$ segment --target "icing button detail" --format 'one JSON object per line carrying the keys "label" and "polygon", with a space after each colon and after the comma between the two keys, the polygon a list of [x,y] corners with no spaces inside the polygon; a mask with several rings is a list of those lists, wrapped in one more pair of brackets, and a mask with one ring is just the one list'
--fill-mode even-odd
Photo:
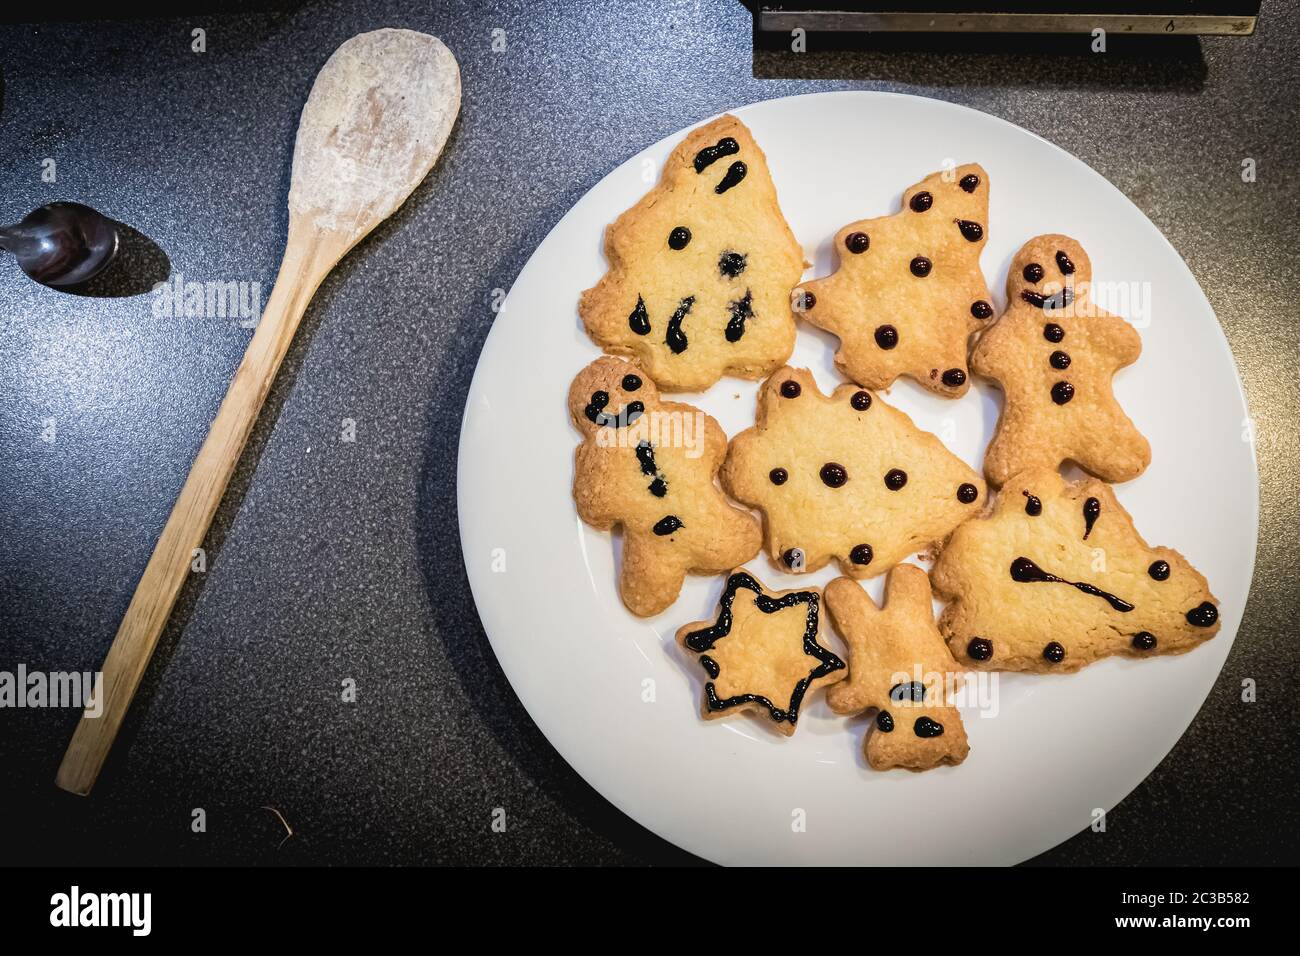
{"label": "icing button detail", "polygon": [[1148,573],[1151,578],[1157,581],[1164,581],[1168,579],[1170,575],[1170,566],[1165,560],[1157,560],[1150,565],[1148,569]]}
{"label": "icing button detail", "polygon": [[1074,387],[1070,382],[1061,381],[1054,384],[1051,389],[1051,395],[1053,402],[1059,405],[1064,405],[1070,401],[1074,397],[1075,391]]}
{"label": "icing button detail", "polygon": [[978,497],[978,488],[974,484],[964,483],[958,487],[957,494],[957,499],[964,504],[970,504],[976,501]]}
{"label": "icing button detail", "polygon": [[882,325],[876,329],[874,335],[876,343],[880,348],[888,350],[893,348],[897,345],[899,336],[895,327],[891,325]]}
{"label": "icing button detail", "polygon": [[871,407],[872,401],[871,394],[863,389],[854,393],[850,401],[853,408],[859,411],[866,411]]}
{"label": "icing button detail", "polygon": [[890,469],[884,477],[885,486],[892,491],[896,491],[900,490],[906,485],[908,478],[906,472],[900,469]]}
{"label": "icing button detail", "polygon": [[847,472],[843,465],[833,462],[828,462],[821,467],[820,472],[820,476],[823,482],[829,487],[834,488],[838,488],[842,486],[847,482],[848,478]]}
{"label": "icing button detail", "polygon": [[858,544],[851,549],[850,556],[850,561],[856,565],[864,566],[870,563],[873,557],[873,550],[869,544]]}
{"label": "icing button detail", "polygon": [[986,661],[991,659],[993,655],[993,647],[992,642],[984,638],[977,638],[970,640],[967,649],[967,654],[972,660],[981,661]]}
{"label": "icing button detail", "polygon": [[913,212],[921,213],[929,210],[933,203],[933,197],[931,193],[927,191],[923,191],[914,195],[911,199],[909,205]]}
{"label": "icing button detail", "polygon": [[932,263],[930,259],[922,256],[916,256],[911,261],[909,267],[912,274],[918,277],[925,277],[929,275],[932,269]]}
{"label": "icing button detail", "polygon": [[679,251],[685,248],[691,240],[692,235],[689,229],[684,226],[678,226],[671,231],[668,238],[668,244],[671,249]]}
{"label": "icing button detail", "polygon": [[783,398],[791,399],[799,397],[801,393],[801,386],[797,381],[791,380],[785,380],[780,387],[780,393]]}
{"label": "icing button detail", "polygon": [[953,368],[945,371],[942,376],[942,381],[945,386],[952,388],[957,388],[964,384],[966,380],[966,374],[962,369]]}
{"label": "icing button detail", "polygon": [[1066,654],[1064,647],[1058,642],[1053,641],[1048,643],[1043,649],[1042,656],[1050,663],[1054,664],[1059,663],[1065,658]]}
{"label": "icing button detail", "polygon": [[845,245],[849,252],[856,254],[861,254],[866,252],[870,245],[870,240],[868,235],[864,232],[859,232],[850,233],[845,239]]}

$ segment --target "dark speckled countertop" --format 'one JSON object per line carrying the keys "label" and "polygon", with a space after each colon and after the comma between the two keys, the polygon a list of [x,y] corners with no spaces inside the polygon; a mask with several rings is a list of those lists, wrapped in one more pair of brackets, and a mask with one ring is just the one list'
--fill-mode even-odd
{"label": "dark speckled countertop", "polygon": [[[493,290],[508,289],[537,243],[581,195],[628,155],[680,127],[753,100],[815,90],[857,88],[907,91],[971,105],[1039,133],[1091,164],[1135,201],[1181,252],[1215,308],[1237,357],[1257,427],[1264,507],[1255,583],[1239,636],[1216,687],[1178,747],[1109,817],[1105,834],[1086,832],[1038,858],[1052,864],[1296,863],[1300,844],[1296,575],[1300,343],[1290,311],[1298,281],[1300,15],[1290,3],[1269,2],[1251,39],[1156,39],[1089,53],[1087,41],[904,38],[754,51],[750,13],[738,3],[278,3],[251,13],[224,3],[164,19],[0,25],[0,219],[55,199],[84,200],[136,229],[125,276],[79,297],[30,284],[8,257],[0,258],[0,670],[97,668],[250,334],[233,320],[159,317],[145,288],[161,275],[271,285],[285,235],[288,174],[297,117],[318,68],[343,39],[385,25],[436,33],[460,58],[464,108],[441,163],[409,203],[330,275],[309,310],[209,539],[210,565],[187,586],[107,770],[89,801],[56,791],[52,778],[77,713],[59,709],[0,711],[0,863],[642,863],[692,860],[620,815],[572,772],[531,723],[497,666],[469,596],[456,533],[455,462],[463,399],[492,316]],[[278,808],[297,833],[280,847],[283,828],[266,806]],[[337,440],[343,418],[358,422],[357,442]],[[357,681],[358,702],[339,702],[344,678]],[[1258,702],[1240,701],[1243,679],[1257,681]],[[191,52],[192,28],[206,30],[207,52]],[[509,814],[505,834],[490,826],[495,807]],[[206,833],[192,831],[194,809],[206,811]],[[1241,179],[1246,158],[1255,160],[1256,182]],[[41,178],[52,158],[58,182]]]}

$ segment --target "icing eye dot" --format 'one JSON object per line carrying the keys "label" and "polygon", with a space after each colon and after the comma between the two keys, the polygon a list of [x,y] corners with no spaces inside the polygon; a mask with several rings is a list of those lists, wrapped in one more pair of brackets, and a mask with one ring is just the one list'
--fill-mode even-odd
{"label": "icing eye dot", "polygon": [[910,270],[912,274],[918,277],[925,277],[929,275],[932,269],[932,263],[928,258],[921,256],[917,256],[910,261]]}
{"label": "icing eye dot", "polygon": [[801,386],[797,381],[791,380],[785,380],[780,387],[780,393],[782,397],[789,399],[797,398],[801,393]]}
{"label": "icing eye dot", "polygon": [[1037,263],[1030,263],[1024,267],[1022,274],[1025,280],[1035,284],[1039,282],[1043,279],[1045,272],[1042,266]]}
{"label": "icing eye dot", "polygon": [[772,469],[769,473],[769,478],[772,484],[779,486],[784,484],[788,479],[788,472],[783,468],[778,467]]}
{"label": "icing eye dot", "polygon": [[1164,581],[1168,579],[1170,575],[1170,566],[1165,560],[1157,560],[1150,565],[1148,569],[1148,573],[1151,578],[1157,581]]}
{"label": "icing eye dot", "polygon": [[977,637],[970,641],[967,648],[967,654],[972,660],[981,661],[986,661],[992,658],[993,654],[993,647],[992,642],[987,639]]}
{"label": "icing eye dot", "polygon": [[870,564],[873,558],[873,550],[870,545],[865,543],[854,546],[850,553],[850,560],[854,565],[864,566]]}
{"label": "icing eye dot", "polygon": [[864,390],[859,390],[852,395],[851,404],[853,408],[859,411],[865,411],[869,409],[872,403],[871,394]]}
{"label": "icing eye dot", "polygon": [[690,230],[684,226],[678,226],[671,231],[668,238],[668,245],[674,250],[682,250],[691,240],[692,236]]}
{"label": "icing eye dot", "polygon": [[891,733],[894,729],[894,722],[890,713],[884,709],[878,712],[875,722],[878,730],[885,733]]}
{"label": "icing eye dot", "polygon": [[1134,635],[1132,639],[1132,645],[1134,649],[1145,651],[1151,650],[1155,648],[1157,644],[1157,640],[1155,636],[1149,632],[1145,631],[1141,631]]}
{"label": "icing eye dot", "polygon": [[974,174],[968,174],[961,179],[959,183],[960,187],[968,193],[971,193],[979,186],[980,180],[978,176]]}
{"label": "icing eye dot", "polygon": [[916,719],[914,723],[914,732],[917,737],[924,738],[931,738],[941,736],[944,731],[943,725],[926,716],[923,716]]}
{"label": "icing eye dot", "polygon": [[798,548],[789,548],[782,555],[782,559],[786,566],[791,569],[801,569],[803,564],[804,558],[802,550]]}
{"label": "icing eye dot", "polygon": [[987,301],[981,300],[977,300],[970,306],[970,312],[975,319],[985,320],[992,316],[993,312],[993,308]]}
{"label": "icing eye dot", "polygon": [[850,253],[861,254],[867,251],[870,245],[870,240],[868,235],[864,232],[857,231],[850,234],[845,238],[845,244]]}
{"label": "icing eye dot", "polygon": [[892,349],[897,345],[899,336],[895,327],[891,325],[883,325],[876,328],[874,335],[876,343],[882,349]]}
{"label": "icing eye dot", "polygon": [[820,476],[823,482],[829,487],[834,488],[838,488],[844,485],[848,479],[847,472],[843,465],[833,462],[828,462],[821,467],[820,472]]}
{"label": "icing eye dot", "polygon": [[884,483],[887,488],[892,491],[896,491],[900,490],[906,485],[908,478],[906,472],[900,469],[890,469],[884,477]]}
{"label": "icing eye dot", "polygon": [[814,308],[816,304],[816,297],[812,292],[805,290],[795,290],[792,300],[792,304],[794,311],[802,313],[808,312]]}
{"label": "icing eye dot", "polygon": [[1204,602],[1186,613],[1186,620],[1195,627],[1210,627],[1217,621],[1218,613],[1217,608],[1209,602]]}
{"label": "icing eye dot", "polygon": [[640,378],[633,374],[628,374],[623,377],[621,384],[622,390],[630,392],[636,391],[641,387],[642,383]]}
{"label": "icing eye dot", "polygon": [[933,201],[933,197],[931,193],[927,191],[923,191],[914,195],[911,199],[909,204],[912,211],[919,213],[927,211],[931,208]]}
{"label": "icing eye dot", "polygon": [[654,525],[653,530],[654,534],[658,536],[668,536],[685,526],[676,515],[667,515]]}
{"label": "icing eye dot", "polygon": [[747,257],[743,254],[730,251],[723,253],[719,259],[719,273],[726,277],[733,278],[738,276],[745,270],[747,263]]}
{"label": "icing eye dot", "polygon": [[1059,325],[1055,323],[1049,323],[1044,326],[1044,338],[1048,341],[1054,343],[1058,343],[1062,341],[1065,335],[1064,329]]}
{"label": "icing eye dot", "polygon": [[1052,386],[1051,393],[1052,400],[1059,405],[1063,405],[1069,402],[1074,397],[1075,391],[1074,386],[1068,382],[1061,381],[1056,383]]}
{"label": "icing eye dot", "polygon": [[962,369],[953,368],[945,371],[942,376],[942,381],[945,386],[952,388],[959,387],[965,383],[966,379],[966,374]]}
{"label": "icing eye dot", "polygon": [[1075,271],[1075,267],[1072,261],[1064,251],[1057,251],[1055,257],[1058,268],[1063,275],[1072,275]]}
{"label": "icing eye dot", "polygon": [[1031,494],[1027,491],[1022,491],[1022,494],[1027,498],[1025,509],[1026,513],[1030,516],[1039,516],[1042,512],[1042,504],[1040,499],[1036,496]]}
{"label": "icing eye dot", "polygon": [[957,490],[957,499],[964,504],[969,504],[974,502],[978,497],[978,489],[975,485],[968,483],[962,483]]}
{"label": "icing eye dot", "polygon": [[1059,370],[1067,369],[1071,363],[1071,358],[1066,352],[1058,350],[1053,352],[1049,358],[1049,362],[1052,367]]}
{"label": "icing eye dot", "polygon": [[1065,658],[1066,654],[1064,647],[1058,642],[1053,641],[1048,643],[1044,648],[1042,654],[1043,658],[1049,662],[1054,664],[1059,663]]}
{"label": "icing eye dot", "polygon": [[970,242],[979,242],[983,237],[983,228],[979,223],[972,221],[959,219],[955,221],[963,237]]}

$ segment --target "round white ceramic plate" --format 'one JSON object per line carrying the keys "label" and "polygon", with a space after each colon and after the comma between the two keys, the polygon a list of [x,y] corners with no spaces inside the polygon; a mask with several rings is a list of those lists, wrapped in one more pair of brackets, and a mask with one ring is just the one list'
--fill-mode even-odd
{"label": "round white ceramic plate", "polygon": [[[558,751],[591,785],[637,822],[685,849],[722,864],[1012,864],[1047,850],[1111,811],[1155,767],[1185,731],[1220,672],[1240,621],[1251,578],[1257,537],[1257,475],[1244,397],[1228,345],[1205,297],[1180,257],[1142,212],[1095,171],[1045,140],[994,117],[945,102],[872,92],[831,92],[761,102],[735,110],[766,152],[781,205],[817,277],[831,271],[830,239],[849,220],[894,213],[905,188],[949,162],[979,161],[991,176],[991,207],[982,264],[1000,310],[1009,260],[1024,240],[1055,231],[1076,237],[1091,255],[1096,282],[1136,294],[1108,304],[1141,328],[1143,356],[1116,378],[1116,394],[1153,447],[1153,463],[1142,477],[1116,490],[1148,542],[1175,547],[1206,575],[1221,607],[1222,631],[1189,655],[1143,661],[1107,659],[1071,676],[1002,675],[995,714],[964,711],[972,751],[963,765],[919,774],[871,771],[860,754],[866,720],[836,718],[818,694],[788,740],[745,715],[706,723],[699,716],[703,671],[673,644],[678,625],[714,617],[723,577],[689,577],[678,601],[658,618],[636,619],[620,603],[616,583],[620,539],[581,524],[570,494],[577,433],[567,419],[565,396],[572,378],[601,352],[583,332],[575,311],[579,294],[604,274],[603,228],[647,191],[683,130],[634,155],[589,191],[555,227],[520,273],[486,341],[469,394],[460,445],[458,492],[463,553],[480,617],[503,669],[531,716]],[[886,396],[977,468],[997,419],[1000,394],[984,382],[959,401],[944,400],[902,380]],[[702,395],[687,395],[734,434],[753,423],[757,383],[727,378]],[[832,363],[835,340],[801,323],[792,364],[811,368],[825,392],[839,382]],[[835,574],[783,575],[762,554],[747,565],[772,589],[823,584]],[[883,577],[866,585],[879,600]]]}

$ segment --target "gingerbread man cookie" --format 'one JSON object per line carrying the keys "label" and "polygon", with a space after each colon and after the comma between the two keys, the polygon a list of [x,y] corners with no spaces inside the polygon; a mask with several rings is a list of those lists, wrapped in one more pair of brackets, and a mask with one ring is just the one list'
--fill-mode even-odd
{"label": "gingerbread man cookie", "polygon": [[838,269],[830,276],[801,284],[794,305],[807,321],[840,337],[835,363],[849,378],[870,389],[888,388],[900,374],[910,376],[927,388],[945,397],[957,397],[968,391],[967,340],[993,313],[990,295],[978,262],[987,236],[989,181],[981,166],[970,164],[930,175],[904,192],[902,210],[896,215],[851,223],[837,233],[834,243]]}
{"label": "gingerbread man cookie", "polygon": [[1006,397],[994,438],[986,451],[984,471],[992,485],[1001,485],[1016,473],[1041,466],[1059,467],[1067,459],[1107,482],[1127,481],[1140,475],[1151,461],[1150,446],[1115,400],[1111,384],[1115,372],[1137,360],[1142,347],[1138,332],[1123,319],[1097,308],[1090,297],[1091,269],[1089,258],[1078,242],[1063,235],[1044,235],[1028,241],[1014,257],[1007,280],[1008,309],[980,338],[972,353],[972,370],[997,382]]}
{"label": "gingerbread man cookie", "polygon": [[869,731],[863,747],[869,764],[877,771],[899,767],[915,771],[962,762],[970,750],[959,711],[948,703],[948,692],[957,685],[956,665],[934,622],[931,591],[927,574],[916,565],[900,564],[889,573],[883,609],[878,607],[856,581],[837,577],[825,589],[826,607],[835,630],[849,647],[849,679],[828,690],[827,703],[836,713],[851,714],[875,710],[874,728]]}
{"label": "gingerbread man cookie", "polygon": [[714,482],[727,448],[727,437],[716,420],[691,405],[662,401],[654,382],[632,363],[606,356],[593,362],[576,377],[569,391],[568,408],[584,439],[576,450],[574,495],[580,517],[602,531],[621,524],[624,542],[620,590],[625,605],[635,614],[646,616],[660,613],[677,599],[686,572],[718,574],[755,556],[762,540],[758,523],[752,515],[729,504]]}
{"label": "gingerbread man cookie", "polygon": [[686,650],[699,655],[699,661],[708,676],[701,713],[708,720],[748,711],[757,715],[785,736],[792,735],[809,693],[845,677],[845,662],[817,641],[819,626],[819,592],[815,589],[783,591],[771,594],[749,573],[739,568],[730,575],[720,601],[719,614],[715,622],[704,621],[686,625],[677,632],[677,640]]}
{"label": "gingerbread man cookie", "polygon": [[1102,657],[1116,654],[1137,658],[1182,653],[1197,647],[1218,632],[1218,609],[1204,577],[1175,550],[1148,547],[1108,485],[1094,478],[1067,484],[1055,468],[1039,468],[1020,473],[1006,483],[990,516],[958,527],[931,572],[937,592],[952,601],[941,616],[940,627],[959,663],[981,669],[1045,672],[1074,671]]}
{"label": "gingerbread man cookie", "polygon": [[721,473],[723,487],[735,498],[764,512],[766,542],[771,558],[787,571],[814,571],[836,557],[844,573],[860,579],[882,573],[904,558],[946,537],[958,524],[979,511],[986,486],[976,473],[943,446],[937,437],[917,428],[908,416],[855,385],[841,385],[829,398],[820,392],[810,372],[787,367],[779,370],[760,389],[756,426],[734,437]]}
{"label": "gingerbread man cookie", "polygon": [[726,373],[756,379],[787,361],[796,335],[789,294],[804,269],[803,253],[781,213],[764,154],[744,125],[734,116],[726,115],[693,131],[670,155],[659,184],[607,229],[604,244],[610,269],[597,285],[583,293],[578,310],[589,335],[609,353],[633,355],[665,391],[704,390]]}

